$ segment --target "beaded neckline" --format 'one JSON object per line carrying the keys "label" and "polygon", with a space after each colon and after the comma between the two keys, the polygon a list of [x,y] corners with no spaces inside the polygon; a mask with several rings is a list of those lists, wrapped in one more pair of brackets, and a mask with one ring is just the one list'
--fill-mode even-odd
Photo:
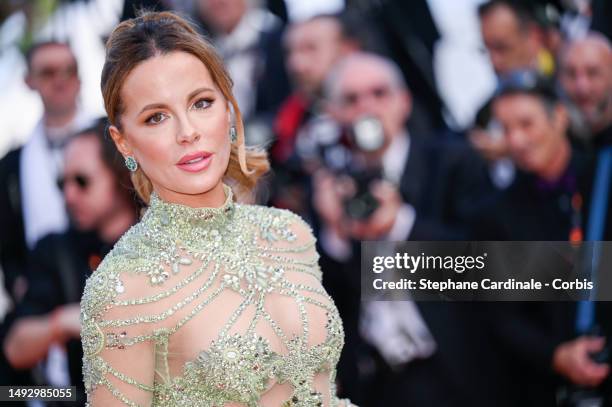
{"label": "beaded neckline", "polygon": [[225,202],[219,207],[203,207],[195,208],[180,204],[172,203],[162,200],[156,192],[152,193],[150,198],[149,207],[143,218],[144,223],[154,219],[163,227],[173,228],[186,223],[191,227],[195,227],[200,226],[205,227],[220,226],[230,219],[234,211],[235,207],[232,189],[227,185],[223,183],[223,187],[226,197]]}

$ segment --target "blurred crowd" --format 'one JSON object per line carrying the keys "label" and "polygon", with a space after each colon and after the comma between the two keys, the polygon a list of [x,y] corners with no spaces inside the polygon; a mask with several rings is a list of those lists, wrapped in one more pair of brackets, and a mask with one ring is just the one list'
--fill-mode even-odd
{"label": "blurred crowd", "polygon": [[[471,13],[482,51],[494,74],[492,90],[479,101],[470,120],[458,120],[441,85],[437,53],[442,37],[434,11],[455,1],[348,0],[341,6],[305,15],[301,2],[277,0],[113,0],[117,18],[91,27],[100,48],[115,22],[135,16],[138,9],[173,10],[188,15],[201,32],[215,44],[234,81],[234,92],[245,120],[247,144],[266,146],[273,169],[247,201],[294,210],[311,224],[317,238],[325,287],[336,302],[344,322],[346,343],[338,369],[339,393],[362,406],[611,406],[612,398],[609,357],[612,346],[612,307],[607,302],[510,302],[506,303],[414,302],[407,297],[394,302],[360,302],[360,241],[403,240],[595,241],[612,240],[612,2],[605,0],[500,0],[459,2]],[[83,61],[64,35],[38,35],[36,20],[46,5],[48,20],[70,7],[93,5],[95,0],[28,2],[11,0],[0,5],[0,16],[6,25],[22,14],[25,30],[18,43],[24,63],[23,86],[37,93],[43,106],[39,120],[22,144],[0,159],[0,274],[4,282],[0,300],[0,384],[78,386],[79,405],[83,404],[79,312],[79,300],[86,280],[116,241],[139,218],[143,205],[137,199],[122,159],[106,133],[106,120],[85,104],[81,82]],[[468,74],[458,85],[468,93],[480,85]]]}

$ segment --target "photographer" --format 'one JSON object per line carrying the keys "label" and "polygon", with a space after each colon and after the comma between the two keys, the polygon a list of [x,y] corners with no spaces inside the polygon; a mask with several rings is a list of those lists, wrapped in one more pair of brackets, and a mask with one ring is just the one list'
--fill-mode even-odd
{"label": "photographer", "polygon": [[326,81],[327,109],[331,118],[339,124],[340,135],[325,145],[320,145],[321,169],[314,173],[314,207],[322,221],[321,236],[324,245],[330,242],[331,251],[338,251],[338,258],[342,257],[339,242],[343,240],[358,240],[455,239],[466,237],[465,221],[476,212],[476,196],[488,189],[483,164],[466,145],[456,141],[446,140],[439,142],[425,141],[422,135],[409,134],[406,126],[411,114],[412,98],[400,71],[392,61],[373,54],[359,53],[343,59],[332,71]]}
{"label": "photographer", "polygon": [[[573,148],[567,137],[569,122],[567,111],[550,80],[533,71],[517,71],[508,75],[499,85],[493,103],[493,111],[503,128],[510,155],[518,170],[514,182],[498,195],[498,200],[483,210],[474,225],[475,233],[479,240],[538,241],[569,241],[577,244],[585,240],[602,240],[590,233],[590,206],[593,172],[590,157]],[[522,383],[515,396],[523,406],[581,406],[589,400],[603,403],[610,395],[606,352],[610,309],[607,302],[600,302],[585,314],[580,305],[570,302],[541,302],[498,303],[489,305],[490,321],[508,376],[507,382]],[[540,274],[547,268],[559,270],[558,266],[552,263],[538,266]],[[512,269],[513,260],[509,258],[503,262],[508,269]],[[554,394],[561,384],[562,392]]]}
{"label": "photographer", "polygon": [[516,71],[507,76],[500,84],[492,105],[495,116],[504,130],[503,134],[509,149],[509,155],[518,170],[514,182],[505,190],[499,193],[499,198],[482,212],[475,223],[476,237],[482,240],[582,240],[584,226],[580,217],[584,195],[581,187],[586,182],[585,170],[588,163],[585,158],[573,150],[567,136],[569,121],[565,107],[560,101],[551,82],[534,71]]}
{"label": "photographer", "polygon": [[[310,166],[316,169],[313,178],[313,205],[319,221],[318,227],[324,283],[337,304],[345,323],[347,343],[340,362],[341,372],[354,371],[360,366],[372,366],[372,370],[360,372],[362,384],[359,388],[365,395],[377,394],[359,401],[371,406],[408,405],[488,406],[501,399],[496,392],[496,356],[487,345],[486,333],[478,329],[480,309],[468,303],[416,303],[409,301],[363,303],[360,311],[359,240],[411,240],[460,239],[467,235],[465,223],[478,209],[476,196],[487,196],[486,172],[482,163],[465,144],[434,137],[420,137],[407,131],[407,123],[411,114],[412,99],[400,71],[392,61],[376,55],[357,53],[340,60],[326,80],[327,112],[337,127],[336,137],[332,137],[333,126],[320,124],[328,131],[312,130],[309,140],[298,140],[298,152],[309,151]],[[360,330],[365,342],[358,340]]]}

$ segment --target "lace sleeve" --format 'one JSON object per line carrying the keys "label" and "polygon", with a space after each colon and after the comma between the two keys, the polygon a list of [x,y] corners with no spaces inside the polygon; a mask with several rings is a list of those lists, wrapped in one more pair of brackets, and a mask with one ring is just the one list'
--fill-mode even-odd
{"label": "lace sleeve", "polygon": [[88,407],[103,407],[119,405],[138,406],[150,406],[152,402],[156,363],[156,335],[163,331],[163,327],[156,323],[156,316],[159,312],[145,302],[141,304],[142,299],[146,298],[150,289],[142,275],[118,271],[124,266],[121,260],[111,255],[92,276],[87,282],[81,304],[82,341],[84,353],[83,364],[84,385],[87,393]]}

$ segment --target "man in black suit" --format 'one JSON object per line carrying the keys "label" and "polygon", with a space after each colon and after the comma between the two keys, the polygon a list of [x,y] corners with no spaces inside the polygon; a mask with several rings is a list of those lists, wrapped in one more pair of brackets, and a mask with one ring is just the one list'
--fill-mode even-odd
{"label": "man in black suit", "polygon": [[[518,169],[514,182],[508,188],[497,195],[497,200],[486,208],[477,219],[474,227],[476,237],[482,240],[528,240],[580,242],[584,240],[602,240],[591,235],[589,206],[585,205],[591,195],[592,164],[588,156],[573,149],[567,137],[569,122],[566,110],[549,81],[533,71],[518,71],[510,74],[501,82],[492,105],[495,116],[502,125],[510,156]],[[609,365],[592,360],[591,355],[602,351],[606,343],[604,338],[588,336],[589,330],[576,331],[576,320],[581,310],[571,303],[532,302],[489,305],[489,323],[508,374],[508,380],[512,380],[521,391],[515,393],[522,406],[555,406],[556,390],[563,377],[576,385],[595,387],[602,384],[609,375]],[[595,324],[599,323],[603,331],[598,332],[609,338],[608,323],[609,307],[604,302],[597,309]],[[605,258],[610,253],[602,253],[602,265]]]}
{"label": "man in black suit", "polygon": [[[378,182],[372,183],[370,192],[379,204],[371,216],[364,219],[347,219],[339,202],[348,198],[336,192],[340,189],[331,187],[334,178],[329,171],[322,170],[316,177],[315,202],[319,213],[326,225],[336,229],[348,226],[350,237],[361,240],[371,240],[391,237],[395,240],[454,239],[466,237],[466,221],[477,212],[478,197],[487,191],[486,175],[483,163],[468,145],[450,137],[437,137],[435,141],[424,135],[409,133],[406,126],[412,112],[412,98],[399,68],[390,60],[373,54],[359,53],[347,57],[338,63],[326,80],[326,92],[329,114],[339,125],[343,134],[339,144],[346,146],[347,154],[351,156],[348,171],[361,170],[379,172]],[[334,163],[328,162],[326,168],[338,168]],[[342,234],[347,232],[329,230],[328,233]],[[368,144],[379,142],[373,148]]]}
{"label": "man in black suit", "polygon": [[[499,366],[495,352],[489,347],[485,332],[479,329],[482,311],[476,304],[415,303],[409,302],[364,304],[364,315],[373,315],[372,321],[387,321],[386,329],[362,328],[369,346],[359,341],[360,240],[459,239],[466,236],[466,222],[478,209],[476,198],[487,190],[485,171],[477,157],[464,145],[449,141],[443,144],[438,137],[424,139],[406,130],[406,123],[411,113],[411,97],[398,67],[390,60],[371,54],[358,53],[341,60],[326,80],[328,111],[344,130],[339,142],[326,148],[322,158],[328,166],[314,175],[314,206],[319,219],[318,236],[321,248],[324,282],[338,306],[345,324],[347,344],[339,369],[341,384],[351,363],[354,371],[359,363],[349,357],[362,358],[369,350],[371,357],[367,362],[376,367],[361,387],[362,397],[350,395],[365,405],[474,406],[504,405],[504,397],[498,393],[495,380]],[[395,329],[406,324],[419,345],[412,348]],[[345,147],[351,157],[349,165],[339,173],[333,170],[344,155],[337,150]],[[375,178],[356,175],[364,170],[377,174]],[[372,205],[369,210],[361,211],[360,206]],[[355,197],[359,203],[352,208]]]}
{"label": "man in black suit", "polygon": [[[561,83],[570,100],[578,109],[588,127],[589,135],[588,139],[593,155],[592,185],[599,186],[591,189],[585,200],[585,209],[588,209],[588,218],[589,226],[593,226],[591,236],[587,231],[587,239],[612,241],[612,170],[612,69],[612,47],[609,38],[593,32],[584,38],[569,43],[561,57]],[[595,326],[599,326],[610,342],[612,335],[612,328],[609,316],[612,312],[610,302],[599,302],[595,308]],[[601,284],[609,287],[612,283],[608,274],[600,268]],[[612,253],[603,251],[600,264],[609,264]],[[605,2],[610,11],[609,2],[602,1],[598,3],[603,10]],[[596,14],[595,19],[600,18],[604,14]],[[608,182],[604,182],[607,176]]]}
{"label": "man in black suit", "polygon": [[583,200],[584,196],[582,188],[587,179],[588,160],[573,150],[566,133],[569,126],[568,112],[559,101],[552,83],[533,71],[516,71],[507,75],[501,82],[492,105],[493,112],[504,130],[504,141],[508,147],[509,156],[517,168],[515,179],[508,188],[498,193],[498,199],[482,211],[475,224],[476,238],[484,240],[582,240],[584,234],[582,220]]}
{"label": "man in black suit", "polygon": [[[606,168],[597,168],[608,159],[605,155],[612,155],[612,95],[612,46],[610,40],[598,33],[592,32],[584,38],[573,41],[566,46],[561,56],[560,82],[571,103],[577,108],[585,125],[585,133],[586,148],[594,155],[593,184],[597,183],[596,178],[605,176]],[[612,240],[612,201],[610,197],[612,189],[612,178],[610,178],[606,187],[600,192],[608,195],[608,203],[604,219],[597,221],[604,224],[603,236],[596,238],[603,240]],[[594,200],[602,198],[587,195],[585,204],[589,204]]]}
{"label": "man in black suit", "polygon": [[28,249],[32,249],[39,238],[48,233],[64,230],[67,225],[67,218],[61,194],[56,185],[56,181],[61,169],[61,153],[63,146],[70,136],[90,124],[90,118],[80,110],[77,101],[80,85],[77,62],[68,44],[50,41],[34,45],[27,54],[28,71],[25,80],[29,87],[39,93],[44,109],[43,116],[33,131],[31,136],[24,146],[10,152],[0,161],[0,262],[4,271],[7,290],[15,302],[21,293],[19,282],[15,285],[24,268]]}

